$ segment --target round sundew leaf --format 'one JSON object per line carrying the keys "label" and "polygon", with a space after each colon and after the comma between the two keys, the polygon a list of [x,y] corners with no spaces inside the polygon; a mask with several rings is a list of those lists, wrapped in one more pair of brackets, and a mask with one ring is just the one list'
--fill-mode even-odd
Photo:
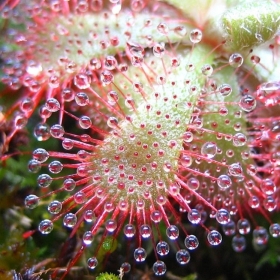
{"label": "round sundew leaf", "polygon": [[227,42],[229,47],[235,51],[239,51],[244,49],[248,49],[261,44],[269,40],[274,36],[278,29],[280,24],[280,5],[279,5],[272,1],[260,0],[262,1],[244,1],[228,10],[224,13],[221,20],[223,28],[227,35]]}
{"label": "round sundew leaf", "polygon": [[[131,96],[134,100],[134,108],[129,108],[119,100],[119,105],[129,117],[130,121],[125,120],[119,121],[113,131],[120,137],[110,136],[104,139],[104,144],[98,148],[98,157],[93,156],[93,162],[96,174],[103,174],[105,169],[109,171],[99,180],[99,186],[106,186],[109,180],[111,191],[120,193],[117,199],[126,199],[129,193],[130,201],[137,201],[140,196],[146,198],[150,196],[155,199],[159,195],[156,185],[160,179],[170,189],[163,187],[159,193],[165,196],[167,191],[173,194],[181,189],[175,184],[170,187],[170,182],[175,181],[173,170],[178,170],[178,158],[181,150],[183,141],[182,137],[192,116],[193,108],[199,96],[206,77],[201,74],[201,68],[205,62],[211,65],[213,57],[207,47],[196,46],[190,54],[189,49],[177,50],[177,55],[180,60],[180,65],[176,68],[172,68],[170,57],[166,56],[160,58],[151,56],[146,58],[142,68],[130,67],[129,74],[130,80],[141,83],[143,87],[135,92],[135,84],[130,81],[123,82],[124,78],[119,74],[115,76],[115,90],[123,99],[123,93]],[[185,67],[191,62],[196,68],[190,72]],[[157,75],[164,77],[166,81],[162,85]],[[122,184],[116,184],[116,178],[122,178]],[[99,159],[106,159],[106,166]],[[119,88],[123,89],[121,94]]]}

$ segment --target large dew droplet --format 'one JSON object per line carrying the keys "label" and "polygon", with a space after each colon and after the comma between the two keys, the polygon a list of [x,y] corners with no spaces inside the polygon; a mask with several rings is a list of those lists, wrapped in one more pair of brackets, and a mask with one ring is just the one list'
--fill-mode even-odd
{"label": "large dew droplet", "polygon": [[176,240],[179,236],[179,231],[178,227],[174,225],[169,225],[171,226],[167,227],[166,232],[167,237],[171,240]]}
{"label": "large dew droplet", "polygon": [[216,218],[217,222],[223,225],[224,225],[230,222],[230,216],[229,212],[225,209],[219,209],[216,214]]}
{"label": "large dew droplet", "polygon": [[222,241],[222,236],[218,231],[214,230],[213,230],[209,232],[207,236],[207,239],[210,244],[214,246],[219,245]]}
{"label": "large dew droplet", "polygon": [[244,60],[241,54],[237,53],[234,53],[230,55],[229,60],[229,64],[233,67],[237,68],[241,66],[242,65]]}
{"label": "large dew droplet", "polygon": [[86,246],[90,245],[93,241],[94,237],[92,233],[90,232],[92,231],[86,231],[83,236],[83,242]]}
{"label": "large dew droplet", "polygon": [[220,94],[223,96],[228,96],[230,95],[232,91],[232,87],[228,84],[222,84],[218,89]]}
{"label": "large dew droplet", "polygon": [[263,245],[267,244],[269,237],[267,230],[265,228],[260,226],[255,229],[254,228],[253,235],[253,241],[258,245]]}
{"label": "large dew droplet", "polygon": [[189,37],[191,42],[195,44],[200,42],[202,39],[202,31],[198,29],[194,29],[192,30],[191,31]]}
{"label": "large dew droplet", "polygon": [[232,242],[232,247],[235,252],[240,252],[244,251],[244,250],[246,247],[246,240],[244,236],[237,235],[233,237]]}
{"label": "large dew droplet", "polygon": [[247,234],[249,233],[251,228],[250,225],[249,221],[246,219],[239,219],[239,221],[237,223],[237,228],[240,234]]}
{"label": "large dew droplet", "polygon": [[50,132],[51,136],[55,138],[59,138],[63,136],[65,132],[63,127],[61,125],[57,124],[53,125],[50,129]]}
{"label": "large dew droplet", "polygon": [[47,109],[51,112],[57,112],[60,108],[60,104],[58,100],[54,98],[51,98],[47,100],[45,105]]}
{"label": "large dew droplet", "polygon": [[276,223],[272,224],[271,224],[269,228],[269,231],[272,236],[272,237],[276,238],[280,237],[280,224]]}
{"label": "large dew droplet", "polygon": [[214,157],[216,154],[218,149],[216,143],[212,142],[207,142],[203,144],[201,148],[201,154],[206,157],[210,159]]}
{"label": "large dew droplet", "polygon": [[131,224],[126,224],[124,227],[123,231],[125,236],[128,238],[132,238],[135,235],[136,231],[135,226]]}
{"label": "large dew droplet", "polygon": [[82,89],[86,89],[90,87],[90,82],[89,78],[86,74],[80,73],[81,74],[77,74],[74,78],[74,85],[78,88],[82,90]]}
{"label": "large dew droplet", "polygon": [[33,173],[37,173],[41,168],[41,163],[38,161],[34,159],[33,159],[29,161],[28,166],[28,170]]}
{"label": "large dew droplet", "polygon": [[39,149],[34,150],[32,156],[33,154],[33,159],[34,159],[41,163],[45,162],[49,158],[49,154],[46,150],[42,148],[37,148]]}
{"label": "large dew droplet", "polygon": [[51,162],[48,166],[49,171],[54,174],[57,174],[61,172],[63,168],[63,164],[59,161],[55,161]]}
{"label": "large dew droplet", "polygon": [[188,235],[185,239],[184,243],[187,249],[192,250],[196,249],[199,245],[199,242],[196,236],[194,235]]}
{"label": "large dew droplet", "polygon": [[42,221],[41,221],[38,227],[39,231],[43,234],[48,234],[52,231],[53,227],[53,222],[50,220],[46,219]]}
{"label": "large dew droplet", "polygon": [[38,141],[44,141],[49,139],[50,135],[50,129],[48,125],[43,123],[40,123],[36,125],[34,129],[34,135]]}
{"label": "large dew droplet", "polygon": [[151,235],[151,227],[149,225],[145,224],[143,225],[141,225],[140,230],[140,235],[144,238],[149,238]]}
{"label": "large dew droplet", "polygon": [[229,188],[230,186],[231,188],[232,182],[229,176],[224,174],[223,174],[219,176],[217,180],[217,183],[219,187],[221,190],[225,190]]}
{"label": "large dew droplet", "polygon": [[182,265],[187,264],[190,260],[190,254],[187,250],[183,249],[181,249],[177,251],[176,255],[176,259],[178,263]]}
{"label": "large dew droplet", "polygon": [[164,275],[166,271],[166,266],[164,262],[162,261],[156,261],[153,266],[153,270],[155,275],[158,276]]}
{"label": "large dew droplet", "polygon": [[43,174],[39,175],[39,176],[37,180],[38,186],[44,188],[48,187],[51,183],[52,182],[52,178],[47,174]]}
{"label": "large dew droplet", "polygon": [[48,206],[48,210],[50,214],[56,214],[60,213],[60,212],[62,209],[62,203],[59,201],[55,200],[51,202],[50,203]]}
{"label": "large dew droplet", "polygon": [[240,99],[239,104],[239,106],[242,110],[246,112],[250,112],[254,110],[256,108],[257,104],[257,102],[253,96],[249,95],[245,95]]}
{"label": "large dew droplet", "polygon": [[168,254],[169,252],[169,247],[168,243],[164,241],[159,241],[156,247],[156,249],[157,253],[161,256],[164,256]]}
{"label": "large dew droplet", "polygon": [[35,195],[31,194],[32,195],[28,195],[25,199],[24,203],[26,208],[31,209],[33,209],[37,207],[39,202],[39,198]]}
{"label": "large dew droplet", "polygon": [[134,257],[137,262],[144,262],[146,258],[147,254],[146,255],[146,250],[144,248],[140,247],[139,247],[135,249],[134,253]]}
{"label": "large dew droplet", "polygon": [[76,225],[77,221],[77,216],[75,214],[71,213],[67,213],[64,217],[63,222],[64,226],[69,227],[67,228],[72,228]]}
{"label": "large dew droplet", "polygon": [[88,259],[87,264],[88,268],[92,270],[96,268],[98,264],[98,262],[96,258],[94,257],[92,257]]}
{"label": "large dew droplet", "polygon": [[75,96],[75,101],[77,104],[77,105],[81,106],[85,106],[89,104],[89,98],[87,94],[83,92],[78,92]]}
{"label": "large dew droplet", "polygon": [[196,209],[191,209],[188,213],[188,220],[193,224],[199,224],[201,221],[201,213]]}

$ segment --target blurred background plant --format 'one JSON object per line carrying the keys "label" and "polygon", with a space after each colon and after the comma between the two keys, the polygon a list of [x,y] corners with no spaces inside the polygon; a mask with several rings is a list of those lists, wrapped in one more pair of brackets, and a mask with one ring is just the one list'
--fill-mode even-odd
{"label": "blurred background plant", "polygon": [[[187,1],[88,1],[10,1],[1,1],[1,116],[1,162],[0,179],[1,183],[0,274],[2,279],[59,279],[64,275],[68,279],[93,279],[103,271],[111,272],[122,279],[155,279],[157,274],[166,279],[279,279],[279,238],[268,238],[268,228],[271,236],[279,237],[279,112],[279,28],[280,8],[274,1]],[[137,138],[141,145],[136,151],[140,154],[147,150],[154,156],[155,142],[164,148],[163,159],[151,161],[146,157],[136,161],[142,168],[132,174],[135,178],[116,182],[112,175],[127,176],[129,164],[134,164],[136,142],[129,142],[126,138]],[[117,159],[121,142],[126,150],[125,162]],[[137,235],[130,241],[121,233],[124,227],[132,224],[126,237]],[[171,137],[157,134],[156,130],[159,125],[163,132],[171,132]],[[72,210],[83,212],[81,216],[66,216]],[[110,177],[106,168],[108,161],[112,169],[117,168]],[[60,176],[52,179],[39,169]],[[72,192],[73,182],[79,186],[79,191]],[[94,176],[101,180],[97,185],[91,181]],[[112,279],[109,275],[100,275],[98,279]],[[188,237],[195,243],[199,241],[199,248],[189,242]],[[253,241],[247,221],[252,224]],[[45,164],[49,156],[57,160]],[[146,207],[141,206],[140,197],[146,201]],[[137,183],[136,191],[128,187]],[[57,219],[63,216],[64,226]],[[161,243],[167,234],[167,243]],[[96,201],[91,199],[97,193]]]}

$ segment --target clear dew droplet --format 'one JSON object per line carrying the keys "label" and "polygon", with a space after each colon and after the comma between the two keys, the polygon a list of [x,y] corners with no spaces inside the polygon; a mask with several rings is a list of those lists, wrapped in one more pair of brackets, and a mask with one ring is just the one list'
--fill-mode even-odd
{"label": "clear dew droplet", "polygon": [[32,156],[33,154],[33,159],[34,159],[41,163],[45,162],[49,158],[49,154],[46,150],[42,148],[37,148],[39,149],[34,150]]}
{"label": "clear dew droplet", "polygon": [[17,114],[14,118],[14,124],[15,128],[19,129],[23,129],[26,125],[28,121],[28,119],[22,114]]}
{"label": "clear dew droplet", "polygon": [[85,193],[81,190],[81,191],[78,192],[74,194],[74,199],[75,203],[80,204],[82,204],[86,202],[87,201],[87,197]]}
{"label": "clear dew droplet", "polygon": [[117,222],[115,221],[116,220],[110,219],[106,221],[105,226],[106,230],[111,233],[114,232],[117,228]]}
{"label": "clear dew droplet", "polygon": [[31,209],[33,209],[37,207],[39,203],[39,199],[36,195],[30,194],[32,195],[28,195],[25,199],[24,203],[26,208]]}
{"label": "clear dew droplet", "polygon": [[214,230],[213,230],[209,232],[207,236],[207,239],[210,244],[215,246],[220,244],[222,241],[222,236],[218,231]]}
{"label": "clear dew droplet", "polygon": [[52,182],[52,178],[47,174],[42,174],[38,176],[37,180],[38,186],[44,188],[48,187],[51,183]]}
{"label": "clear dew droplet", "polygon": [[199,224],[201,221],[201,213],[196,209],[191,209],[188,213],[188,220],[193,224]]}
{"label": "clear dew droplet", "polygon": [[107,121],[107,125],[111,128],[115,129],[118,128],[118,122],[117,118],[113,117],[109,117]]}
{"label": "clear dew droplet", "polygon": [[233,136],[232,140],[233,142],[233,144],[235,147],[239,147],[244,146],[247,142],[247,137],[242,133],[237,133]]}
{"label": "clear dew droplet", "polygon": [[58,100],[54,98],[51,98],[47,100],[45,105],[47,109],[51,112],[56,112],[60,110],[60,104]]}
{"label": "clear dew droplet", "polygon": [[128,262],[124,262],[123,264],[122,262],[121,269],[122,269],[124,273],[126,273],[130,272],[131,268],[131,266]]}
{"label": "clear dew droplet", "polygon": [[52,231],[53,227],[53,222],[50,220],[46,219],[42,221],[41,221],[38,227],[38,230],[43,234],[48,234]]}
{"label": "clear dew droplet", "polygon": [[70,150],[74,147],[74,143],[72,139],[66,138],[64,138],[62,142],[62,147],[66,150]]}
{"label": "clear dew droplet", "polygon": [[163,241],[159,241],[157,245],[156,244],[156,249],[157,253],[161,256],[164,256],[168,254],[169,252],[169,246],[167,242]]}
{"label": "clear dew droplet", "polygon": [[87,94],[83,92],[78,92],[75,96],[75,101],[77,105],[81,106],[85,106],[89,104],[89,98]]}
{"label": "clear dew droplet", "polygon": [[139,247],[135,249],[134,252],[134,257],[137,262],[144,262],[147,256],[146,251],[144,248],[140,247]]}
{"label": "clear dew droplet", "polygon": [[144,238],[149,238],[151,235],[151,227],[149,225],[145,224],[143,224],[142,226],[141,224],[140,231],[140,235]]}
{"label": "clear dew droplet", "polygon": [[89,88],[90,86],[90,80],[88,76],[86,74],[80,73],[81,74],[77,74],[74,78],[74,81],[73,82],[76,87],[82,90],[85,89]]}
{"label": "clear dew droplet", "polygon": [[199,242],[196,236],[194,235],[189,235],[185,238],[184,243],[187,249],[191,250],[195,250],[199,245]]}
{"label": "clear dew droplet", "polygon": [[232,87],[228,84],[222,84],[218,89],[220,94],[223,96],[229,96],[232,92]]}
{"label": "clear dew droplet", "polygon": [[166,266],[164,262],[162,261],[156,261],[153,266],[153,270],[155,275],[157,276],[161,276],[165,274],[166,272]]}
{"label": "clear dew droplet", "polygon": [[54,174],[57,174],[61,172],[63,168],[63,164],[59,161],[52,161],[48,166],[49,171]]}
{"label": "clear dew droplet", "polygon": [[135,226],[131,224],[126,224],[124,227],[123,231],[125,236],[128,238],[132,238],[135,235],[136,231]]}
{"label": "clear dew droplet", "polygon": [[201,70],[202,74],[208,77],[212,75],[211,74],[213,73],[213,67],[211,65],[207,64],[206,64],[202,66]]}
{"label": "clear dew droplet", "polygon": [[236,230],[236,226],[234,222],[235,221],[230,221],[226,224],[224,224],[222,228],[223,228],[223,231],[226,236],[231,236],[235,234]]}
{"label": "clear dew droplet", "polygon": [[258,245],[266,245],[268,241],[269,237],[267,230],[263,227],[260,226],[258,227],[257,228],[253,230],[253,241]]}
{"label": "clear dew droplet", "polygon": [[41,167],[41,163],[38,161],[34,159],[30,160],[28,164],[28,168],[29,172],[36,173],[39,171],[40,171]]}
{"label": "clear dew droplet", "polygon": [[111,84],[114,80],[114,76],[110,71],[106,70],[102,71],[104,72],[101,72],[100,78],[103,85],[106,86]]}
{"label": "clear dew droplet", "polygon": [[50,129],[50,132],[51,136],[55,138],[59,138],[63,136],[65,132],[63,127],[61,125],[57,124],[53,125]]}
{"label": "clear dew droplet", "polygon": [[164,56],[165,52],[165,47],[164,43],[156,43],[153,47],[153,53],[155,57],[162,58]]}
{"label": "clear dew droplet", "polygon": [[190,258],[190,254],[187,250],[183,249],[181,249],[177,251],[176,255],[176,259],[179,264],[184,265],[188,263],[189,263],[191,256]]}
{"label": "clear dew droplet", "polygon": [[90,245],[93,241],[94,237],[92,233],[90,232],[92,231],[86,231],[83,236],[83,242],[86,246]]}
{"label": "clear dew droplet", "polygon": [[244,236],[237,235],[233,237],[232,242],[232,247],[235,252],[241,252],[245,250],[246,246],[246,240]]}
{"label": "clear dew droplet", "polygon": [[63,186],[66,191],[70,191],[74,190],[76,186],[76,183],[72,178],[68,178],[64,180],[63,185]]}
{"label": "clear dew droplet", "polygon": [[238,53],[234,53],[230,55],[229,60],[229,64],[233,67],[237,68],[241,66],[242,65],[244,60],[242,55]]}
{"label": "clear dew droplet", "polygon": [[74,100],[75,95],[74,91],[70,88],[64,88],[62,91],[62,96],[64,100],[64,101],[69,102],[73,100]]}
{"label": "clear dew droplet", "polygon": [[71,213],[68,213],[64,216],[63,221],[63,225],[69,228],[73,228],[76,225],[77,221],[77,216],[75,214]]}
{"label": "clear dew droplet", "polygon": [[217,143],[211,142],[207,142],[203,144],[201,148],[201,154],[206,157],[210,159],[214,157],[216,154],[218,150],[218,148],[216,144]]}
{"label": "clear dew droplet", "polygon": [[87,129],[91,127],[92,123],[91,119],[87,116],[83,116],[79,118],[79,126],[83,129]]}
{"label": "clear dew droplet", "polygon": [[33,110],[34,104],[33,100],[30,98],[26,98],[22,100],[20,107],[22,112],[27,113]]}
{"label": "clear dew droplet", "polygon": [[50,137],[50,129],[48,125],[43,123],[40,123],[36,125],[34,129],[34,135],[38,141],[44,141],[49,139]]}
{"label": "clear dew droplet", "polygon": [[275,183],[269,178],[267,178],[263,180],[262,181],[260,185],[260,187],[263,193],[268,196],[273,194],[275,193],[277,189]]}
{"label": "clear dew droplet", "polygon": [[249,221],[246,219],[239,219],[237,223],[237,228],[240,234],[244,235],[249,233],[251,229]]}
{"label": "clear dew droplet", "polygon": [[255,109],[257,105],[257,101],[256,100],[253,96],[249,95],[245,95],[243,96],[242,96],[239,102],[239,106],[243,111],[247,112],[251,112]]}
{"label": "clear dew droplet", "polygon": [[189,37],[191,42],[195,44],[200,42],[202,39],[202,31],[198,29],[194,29],[190,31],[190,33]]}
{"label": "clear dew droplet", "polygon": [[90,223],[92,223],[94,221],[95,217],[94,211],[90,209],[88,211],[87,209],[84,213],[83,217],[85,221],[85,222]]}
{"label": "clear dew droplet", "polygon": [[219,187],[221,190],[225,190],[231,187],[232,183],[232,181],[228,175],[223,174],[219,176],[217,180],[217,183]]}
{"label": "clear dew droplet", "polygon": [[88,259],[87,264],[88,268],[92,270],[96,268],[98,264],[98,262],[96,258],[94,257],[92,257]]}
{"label": "clear dew droplet", "polygon": [[167,237],[171,240],[176,240],[179,236],[179,231],[178,227],[174,225],[171,225],[167,227],[166,232]]}
{"label": "clear dew droplet", "polygon": [[60,212],[62,209],[62,203],[59,201],[55,200],[51,202],[50,203],[48,206],[48,210],[50,214],[56,214],[60,213]]}
{"label": "clear dew droplet", "polygon": [[230,216],[229,212],[225,209],[219,209],[216,214],[216,218],[217,222],[223,225],[224,225],[230,222]]}
{"label": "clear dew droplet", "polygon": [[269,228],[269,231],[272,237],[276,238],[280,237],[280,224],[276,223],[272,224],[271,224]]}

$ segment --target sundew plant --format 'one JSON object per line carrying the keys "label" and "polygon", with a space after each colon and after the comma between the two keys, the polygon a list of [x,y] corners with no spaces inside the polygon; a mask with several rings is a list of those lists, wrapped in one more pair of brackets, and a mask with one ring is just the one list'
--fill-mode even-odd
{"label": "sundew plant", "polygon": [[[229,239],[234,252],[243,252],[251,239],[256,250],[263,249],[271,240],[280,236],[279,212],[280,120],[280,69],[279,64],[280,46],[280,7],[277,1],[201,0],[194,1],[96,0],[44,0],[40,1],[9,0],[1,2],[1,109],[0,121],[2,137],[1,154],[4,170],[15,157],[24,164],[26,171],[24,176],[29,177],[28,192],[22,202],[30,219],[40,220],[36,226],[25,227],[23,238],[27,241],[41,234],[39,239],[48,238],[50,248],[57,232],[67,229],[68,240],[78,239],[64,266],[59,268],[54,255],[36,270],[31,268],[24,277],[40,277],[45,273],[50,280],[74,276],[77,270],[93,276],[105,271],[111,255],[121,252],[114,260],[116,267],[113,272],[121,278],[134,279],[135,271],[150,257],[152,273],[157,276],[165,275],[174,261],[179,267],[191,265],[193,252],[203,246],[215,247]],[[26,140],[28,151],[17,141],[23,134]],[[20,186],[25,191],[24,180]],[[70,247],[66,240],[65,248]]]}

